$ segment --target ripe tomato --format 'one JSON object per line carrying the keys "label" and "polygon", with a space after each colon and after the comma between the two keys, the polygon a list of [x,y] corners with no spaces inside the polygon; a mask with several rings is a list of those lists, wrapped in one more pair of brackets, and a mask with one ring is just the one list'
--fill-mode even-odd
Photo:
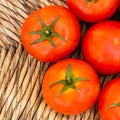
{"label": "ripe tomato", "polygon": [[82,47],[82,51],[84,59],[97,71],[102,74],[106,74],[106,75],[119,73],[120,71],[120,22],[114,21],[106,21],[102,22],[95,24],[89,29],[84,37]]}
{"label": "ripe tomato", "polygon": [[42,87],[42,91],[43,97],[46,101],[49,106],[58,112],[64,114],[79,114],[86,111],[87,110],[94,105],[98,97],[99,92],[100,88],[100,85],[98,77],[96,73],[91,66],[87,64],[87,63],[77,59],[76,59],[71,58],[67,59],[60,61],[49,68],[44,77]]}
{"label": "ripe tomato", "polygon": [[101,92],[100,97],[98,103],[98,110],[100,115],[102,119],[103,120],[120,120],[120,77],[118,78],[116,78],[112,80],[105,86]]}
{"label": "ripe tomato", "polygon": [[77,15],[79,19],[87,22],[96,22],[106,19],[110,17],[114,14],[117,9],[119,4],[119,0],[67,0],[67,3],[70,8],[76,15],[76,17]]}
{"label": "ripe tomato", "polygon": [[79,41],[80,37],[80,26],[78,21],[74,15],[66,8],[61,6],[47,6],[32,13],[25,21],[22,28],[21,33],[21,39],[22,43],[25,48],[32,56],[41,61],[48,62],[52,62],[56,61],[65,57],[73,51],[76,47]]}

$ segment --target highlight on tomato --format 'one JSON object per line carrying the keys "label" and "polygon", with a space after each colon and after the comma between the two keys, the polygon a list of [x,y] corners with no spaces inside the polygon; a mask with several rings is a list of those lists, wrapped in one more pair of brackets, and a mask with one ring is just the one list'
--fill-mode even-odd
{"label": "highlight on tomato", "polygon": [[29,53],[35,58],[41,61],[46,62],[54,62],[63,58],[64,58],[72,52],[77,46],[80,39],[80,25],[77,19],[67,8],[61,6],[57,6],[53,5],[55,6],[47,6],[43,8],[37,10],[30,14],[23,24],[21,32],[21,41],[24,47],[28,53]]}
{"label": "highlight on tomato", "polygon": [[99,78],[94,70],[90,65],[85,62],[84,61],[73,58],[68,58],[70,59],[65,59],[58,62],[52,65],[48,70],[45,75],[43,79],[42,87],[42,91],[43,97],[49,106],[56,111],[60,113],[70,115],[77,114],[81,114],[81,113],[86,111],[90,108],[95,104],[99,94],[100,88]]}
{"label": "highlight on tomato", "polygon": [[118,0],[67,0],[67,3],[71,11],[73,11],[74,15],[75,13],[77,17],[81,20],[87,22],[97,22],[110,18],[116,11],[119,5],[120,1]]}
{"label": "highlight on tomato", "polygon": [[113,79],[105,85],[105,86],[102,90],[100,94],[100,96],[98,102],[98,111],[102,120],[120,120],[120,77],[116,78]]}
{"label": "highlight on tomato", "polygon": [[84,59],[85,60],[98,72],[101,74],[108,75],[116,74],[120,72],[120,22],[116,21],[108,20],[98,23],[94,24],[86,33],[83,39],[82,46],[82,52]]}

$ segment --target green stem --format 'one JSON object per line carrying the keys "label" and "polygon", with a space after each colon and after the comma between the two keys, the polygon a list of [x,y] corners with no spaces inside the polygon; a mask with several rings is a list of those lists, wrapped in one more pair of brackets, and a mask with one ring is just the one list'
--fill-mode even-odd
{"label": "green stem", "polygon": [[72,79],[69,77],[67,76],[65,77],[68,84],[72,84]]}
{"label": "green stem", "polygon": [[60,15],[58,15],[48,27],[41,18],[42,17],[38,16],[38,19],[42,27],[42,29],[41,30],[33,31],[28,32],[28,34],[33,34],[31,35],[35,34],[40,35],[40,38],[39,38],[31,43],[31,45],[36,44],[45,40],[46,40],[54,47],[55,47],[57,46],[53,43],[52,38],[55,37],[56,37],[66,42],[66,41],[63,36],[62,36],[58,33],[55,31],[54,32],[54,28],[56,24],[60,17]]}
{"label": "green stem", "polygon": [[47,31],[46,29],[44,33],[46,34],[44,35],[50,36],[51,35],[51,31],[47,29]]}
{"label": "green stem", "polygon": [[58,92],[57,96],[59,96],[64,92],[70,88],[74,89],[75,91],[79,93],[80,91],[75,84],[78,82],[86,80],[87,82],[88,80],[88,79],[80,77],[75,77],[72,71],[71,66],[69,63],[68,66],[66,70],[65,78],[62,80],[57,81],[52,83],[50,86],[50,88],[54,86],[55,85],[59,84],[63,84],[64,85],[62,89]]}

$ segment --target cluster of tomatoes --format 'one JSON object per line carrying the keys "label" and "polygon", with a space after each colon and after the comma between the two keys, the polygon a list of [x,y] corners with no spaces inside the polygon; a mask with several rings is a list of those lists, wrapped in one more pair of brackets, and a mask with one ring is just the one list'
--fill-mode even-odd
{"label": "cluster of tomatoes", "polygon": [[[118,9],[120,2],[119,0],[67,0],[68,9],[62,6],[48,6],[40,9],[32,13],[25,21],[22,28],[21,35],[21,40],[24,47],[32,56],[38,60],[45,62],[55,62],[47,71],[43,79],[42,90],[43,96],[49,106],[58,112],[64,114],[80,114],[84,112],[93,106],[98,99],[98,110],[102,120],[120,120],[120,77],[110,81],[101,91],[100,88],[100,81],[98,75],[98,73],[105,75],[109,75],[118,74],[120,71],[120,21],[114,20],[109,19]],[[72,53],[79,44],[78,43],[82,44],[82,50],[83,60],[76,58],[65,58]],[[81,42],[80,42],[81,32],[81,26],[78,20],[86,22],[93,23],[91,27],[87,31],[84,36]]]}

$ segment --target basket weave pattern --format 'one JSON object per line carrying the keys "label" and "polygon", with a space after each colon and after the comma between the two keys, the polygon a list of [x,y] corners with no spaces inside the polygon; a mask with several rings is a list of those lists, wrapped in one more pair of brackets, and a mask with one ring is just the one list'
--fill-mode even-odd
{"label": "basket weave pattern", "polygon": [[[41,85],[43,77],[46,71],[51,64],[38,61],[31,57],[24,49],[21,44],[20,37],[20,33],[21,27],[26,17],[32,12],[37,9],[45,6],[54,5],[59,5],[66,6],[65,2],[62,0],[7,0],[0,0],[0,120],[100,120],[99,116],[97,112],[97,107],[96,105],[92,108],[86,112],[80,115],[73,115],[69,116],[60,114],[51,109],[46,103],[42,97],[41,90]],[[101,87],[102,86],[107,82],[113,78],[118,76],[120,75],[116,75],[112,76],[100,76]],[[81,56],[80,47],[79,47],[68,57],[82,58]],[[85,24],[83,24],[81,30],[82,28],[82,37],[87,29]]]}

